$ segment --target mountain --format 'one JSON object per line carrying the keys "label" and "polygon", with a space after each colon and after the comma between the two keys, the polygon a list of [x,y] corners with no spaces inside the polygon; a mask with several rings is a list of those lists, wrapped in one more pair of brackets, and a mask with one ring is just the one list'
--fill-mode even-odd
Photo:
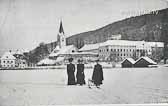
{"label": "mountain", "polygon": [[168,30],[168,27],[164,29],[162,28],[163,24],[168,23],[168,8],[166,9],[160,10],[151,12],[151,13],[133,17],[129,18],[119,21],[113,23],[105,26],[101,28],[95,30],[82,33],[71,36],[68,38],[67,39],[67,45],[75,44],[78,48],[80,48],[85,44],[94,43],[103,42],[110,38],[114,35],[118,35],[119,34],[121,35],[121,39],[126,40],[136,40],[155,41],[161,41],[163,40],[161,36],[163,30]]}
{"label": "mountain", "polygon": [[[98,29],[91,31],[85,32],[70,36],[66,40],[67,45],[69,45],[73,44],[77,47],[80,48],[85,44],[96,43],[103,42],[111,38],[116,35],[121,35],[121,39],[126,40],[136,40],[155,41],[167,41],[168,43],[168,35],[167,37],[168,31],[168,8],[166,9],[161,10],[150,12],[152,13],[142,15],[140,16],[131,17],[120,21],[115,22]],[[27,56],[29,61],[35,63],[36,63],[42,59],[43,59],[48,56],[55,47],[56,47],[57,43],[58,42],[51,42],[53,43],[45,44],[41,44],[33,50],[28,53]]]}

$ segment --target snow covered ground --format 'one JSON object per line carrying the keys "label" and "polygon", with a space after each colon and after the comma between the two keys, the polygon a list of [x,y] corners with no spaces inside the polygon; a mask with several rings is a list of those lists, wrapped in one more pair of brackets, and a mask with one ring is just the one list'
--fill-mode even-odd
{"label": "snow covered ground", "polygon": [[[39,105],[43,105],[76,104],[117,104],[125,104],[129,103],[133,104],[146,103],[168,103],[168,67],[161,67],[157,68],[122,68],[104,69],[104,79],[105,77],[104,83],[101,87],[101,89],[94,88],[90,89],[86,86],[66,86],[67,80],[67,75],[65,69],[56,69],[34,70],[0,70],[0,106],[20,106]],[[85,69],[85,73],[86,79],[91,78],[92,73],[92,69]]]}

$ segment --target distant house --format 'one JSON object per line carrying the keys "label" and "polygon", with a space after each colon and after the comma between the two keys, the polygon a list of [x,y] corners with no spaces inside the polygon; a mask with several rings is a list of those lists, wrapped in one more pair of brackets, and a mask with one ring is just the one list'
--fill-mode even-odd
{"label": "distant house", "polygon": [[2,54],[1,61],[1,65],[2,67],[11,68],[16,66],[16,57],[13,56],[11,52],[6,52],[6,54],[5,52],[3,56]]}
{"label": "distant house", "polygon": [[0,63],[2,68],[23,68],[27,67],[27,62],[24,58],[23,54],[22,54],[17,51],[18,52],[5,52],[2,56],[0,60],[1,62]]}
{"label": "distant house", "polygon": [[55,63],[56,62],[52,59],[46,58],[37,63],[38,66],[43,66],[54,65]]}
{"label": "distant house", "polygon": [[153,60],[148,57],[142,57],[140,58],[135,62],[134,67],[148,67],[150,65],[157,65],[157,63],[153,61]]}
{"label": "distant house", "polygon": [[78,51],[78,49],[73,45],[67,45],[69,46],[65,46],[60,49],[56,48],[52,51],[48,58],[49,58],[49,61],[47,61],[53,63],[48,65],[50,65],[60,63],[61,64],[65,63],[67,59],[70,55],[71,54]]}
{"label": "distant house", "polygon": [[135,60],[131,58],[127,58],[123,61],[122,62],[121,64],[123,68],[129,67],[133,67],[135,62]]}

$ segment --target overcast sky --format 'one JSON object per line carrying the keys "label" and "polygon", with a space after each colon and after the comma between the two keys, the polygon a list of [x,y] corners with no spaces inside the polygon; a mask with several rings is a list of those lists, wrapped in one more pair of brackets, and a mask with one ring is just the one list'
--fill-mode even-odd
{"label": "overcast sky", "polygon": [[0,0],[0,51],[12,49],[26,49],[30,50],[34,48],[41,42],[49,43],[48,42],[56,41],[59,25],[60,19],[64,20],[63,21],[63,26],[65,31],[66,37],[74,34],[96,29],[116,21],[124,18],[141,14],[160,9],[167,8],[166,0]]}

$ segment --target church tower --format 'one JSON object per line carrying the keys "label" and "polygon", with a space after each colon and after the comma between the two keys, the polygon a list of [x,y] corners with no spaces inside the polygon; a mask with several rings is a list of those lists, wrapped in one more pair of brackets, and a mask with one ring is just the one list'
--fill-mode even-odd
{"label": "church tower", "polygon": [[66,39],[63,27],[62,22],[61,20],[59,30],[59,32],[57,37],[57,41],[60,49],[64,47],[65,45],[66,47]]}

